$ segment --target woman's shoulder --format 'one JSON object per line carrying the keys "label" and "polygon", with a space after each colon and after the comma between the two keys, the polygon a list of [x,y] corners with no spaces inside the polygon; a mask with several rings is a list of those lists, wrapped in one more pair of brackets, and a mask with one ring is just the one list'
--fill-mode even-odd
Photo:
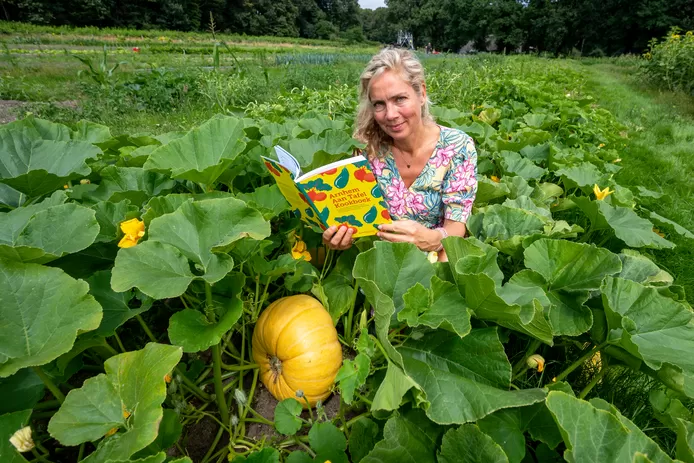
{"label": "woman's shoulder", "polygon": [[455,145],[456,149],[460,151],[465,150],[474,149],[474,139],[462,130],[456,128],[452,128],[440,125],[441,131],[441,142],[446,146]]}

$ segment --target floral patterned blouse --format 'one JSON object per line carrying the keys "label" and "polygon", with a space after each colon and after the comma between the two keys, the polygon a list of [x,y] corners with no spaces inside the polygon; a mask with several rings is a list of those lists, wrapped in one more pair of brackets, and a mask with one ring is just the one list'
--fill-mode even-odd
{"label": "floral patterned blouse", "polygon": [[391,151],[380,157],[372,156],[369,160],[373,172],[387,201],[390,214],[396,220],[414,220],[430,228],[441,227],[445,219],[465,223],[470,215],[477,190],[477,154],[472,138],[461,130],[440,126],[441,130],[438,142],[429,160],[411,186],[407,188],[400,175]]}

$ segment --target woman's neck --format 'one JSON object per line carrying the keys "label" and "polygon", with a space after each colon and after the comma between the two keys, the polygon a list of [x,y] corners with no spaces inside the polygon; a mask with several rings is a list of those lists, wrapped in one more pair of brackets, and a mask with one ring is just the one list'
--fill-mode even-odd
{"label": "woman's neck", "polygon": [[423,123],[420,127],[418,131],[414,132],[410,136],[403,140],[393,142],[394,146],[402,153],[411,155],[415,155],[418,148],[421,148],[426,142],[429,135],[430,131],[434,125],[432,124],[427,124]]}

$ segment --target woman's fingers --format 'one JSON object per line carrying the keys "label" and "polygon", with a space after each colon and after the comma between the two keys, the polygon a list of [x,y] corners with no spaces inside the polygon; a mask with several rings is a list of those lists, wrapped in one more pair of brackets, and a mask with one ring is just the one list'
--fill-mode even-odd
{"label": "woman's fingers", "polygon": [[343,226],[338,227],[332,226],[324,231],[323,236],[323,241],[325,245],[334,250],[344,250],[349,248],[352,244],[353,229]]}
{"label": "woman's fingers", "polygon": [[414,238],[410,235],[404,234],[390,233],[381,231],[376,235],[381,239],[392,242],[407,242],[411,243],[414,242]]}

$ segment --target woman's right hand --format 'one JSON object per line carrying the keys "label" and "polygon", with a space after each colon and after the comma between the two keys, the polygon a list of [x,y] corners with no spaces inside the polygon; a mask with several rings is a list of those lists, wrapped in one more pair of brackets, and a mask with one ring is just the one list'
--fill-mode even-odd
{"label": "woman's right hand", "polygon": [[339,227],[331,226],[325,230],[322,236],[323,243],[330,249],[337,250],[345,250],[350,248],[353,243],[352,234],[353,236],[353,229],[343,225]]}

